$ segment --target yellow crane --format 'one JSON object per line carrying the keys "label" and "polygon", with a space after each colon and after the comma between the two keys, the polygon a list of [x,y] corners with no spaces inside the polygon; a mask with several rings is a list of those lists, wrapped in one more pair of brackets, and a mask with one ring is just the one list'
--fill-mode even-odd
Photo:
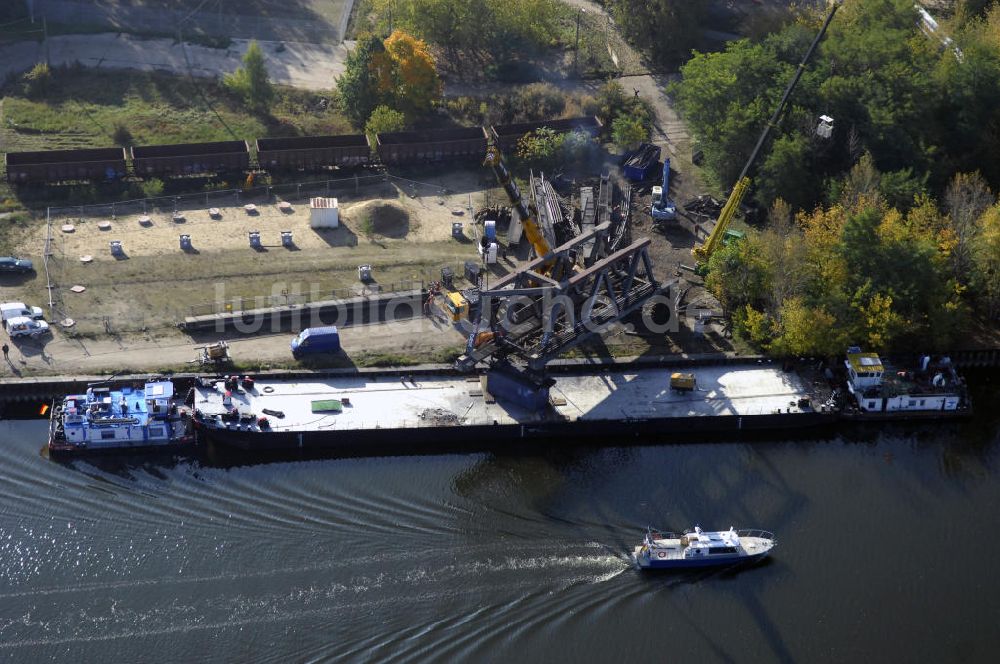
{"label": "yellow crane", "polygon": [[749,173],[764,145],[771,131],[778,121],[807,64],[826,32],[840,5],[843,0],[833,0],[831,8],[821,28],[799,64],[778,105],[761,134],[755,146],[723,208],[713,230],[703,245],[694,249],[693,253],[698,260],[702,269],[712,255],[722,242],[728,228],[751,184]]}
{"label": "yellow crane", "polygon": [[[498,181],[504,189],[514,209],[519,216],[526,236],[538,257],[543,257],[550,253],[551,249],[536,221],[534,216],[526,205],[518,188],[504,162],[499,147],[492,143],[487,149],[484,164],[491,167]],[[543,269],[547,270],[552,264],[548,263]]]}

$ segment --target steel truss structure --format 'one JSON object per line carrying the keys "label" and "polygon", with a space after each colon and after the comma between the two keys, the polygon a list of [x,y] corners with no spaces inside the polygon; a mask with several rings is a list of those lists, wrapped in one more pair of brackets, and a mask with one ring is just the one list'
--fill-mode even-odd
{"label": "steel truss structure", "polygon": [[[480,292],[478,324],[470,337],[465,354],[456,361],[456,369],[468,371],[481,361],[515,357],[527,363],[529,371],[541,372],[550,360],[588,339],[605,332],[611,324],[642,307],[648,299],[668,286],[656,281],[649,252],[650,239],[640,239],[620,249],[607,253],[610,224],[604,223],[593,230],[579,236],[494,283],[489,289]],[[607,254],[584,269],[577,266],[585,246],[593,256],[591,245],[595,245],[597,255]]]}

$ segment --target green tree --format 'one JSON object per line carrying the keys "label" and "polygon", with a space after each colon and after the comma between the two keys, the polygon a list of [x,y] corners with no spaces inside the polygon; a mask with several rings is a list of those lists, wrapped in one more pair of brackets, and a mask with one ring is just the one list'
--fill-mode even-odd
{"label": "green tree", "polygon": [[613,142],[620,148],[627,150],[635,149],[641,143],[648,140],[649,136],[649,131],[639,118],[630,117],[623,115],[616,118],[612,123],[611,131]]}
{"label": "green tree", "polygon": [[394,26],[401,27],[410,33],[439,46],[454,60],[463,53],[488,54],[490,58],[502,62],[536,49],[550,47],[559,34],[563,5],[555,0],[375,0],[374,5],[378,26],[388,25],[385,19],[391,12]]}
{"label": "green tree", "polygon": [[243,66],[239,68],[233,73],[225,76],[223,80],[225,86],[234,93],[242,97],[247,105],[259,112],[266,110],[273,99],[275,94],[269,78],[263,53],[257,41],[251,41],[247,51],[242,60]]}
{"label": "green tree", "polygon": [[763,158],[755,181],[757,185],[756,200],[762,205],[770,208],[777,199],[781,198],[796,209],[806,208],[818,198],[822,183],[813,166],[812,151],[809,141],[804,134],[789,134],[778,138],[773,142],[767,155]]}
{"label": "green tree", "polygon": [[974,284],[984,313],[989,321],[1000,318],[1000,205],[996,205],[984,213],[980,221],[981,230],[973,257],[975,268]]}
{"label": "green tree", "polygon": [[379,90],[379,73],[373,67],[376,57],[385,51],[383,40],[373,35],[359,37],[355,49],[349,53],[345,65],[345,71],[336,81],[339,105],[342,111],[350,120],[355,127],[364,127],[373,110],[380,105],[391,104],[392,100],[389,91]]}
{"label": "green tree", "polygon": [[400,112],[383,105],[374,109],[369,118],[365,126],[365,132],[372,140],[373,145],[376,134],[403,131],[406,127],[406,120],[404,115]]}
{"label": "green tree", "polygon": [[729,244],[716,251],[709,260],[706,286],[722,304],[724,311],[731,313],[745,311],[747,304],[758,310],[770,291],[771,272],[766,260],[758,235],[754,233],[748,233],[743,239]]}
{"label": "green tree", "polygon": [[638,48],[648,51],[658,64],[675,65],[685,59],[699,39],[701,23],[706,11],[705,3],[686,0],[648,0],[641,2],[634,0],[607,0],[607,5],[624,35]]}

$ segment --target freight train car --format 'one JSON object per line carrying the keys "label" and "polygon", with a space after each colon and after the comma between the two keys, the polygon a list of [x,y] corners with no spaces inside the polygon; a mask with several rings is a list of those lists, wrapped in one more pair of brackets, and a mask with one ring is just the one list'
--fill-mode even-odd
{"label": "freight train car", "polygon": [[337,166],[344,167],[363,165],[370,162],[371,150],[367,137],[363,134],[339,135],[309,136],[282,138],[260,138],[256,142],[259,167],[266,170],[320,170],[324,168]]}
{"label": "freight train car", "polygon": [[159,176],[172,176],[239,171],[248,170],[250,155],[247,141],[224,141],[217,142],[145,146],[134,146],[131,150],[135,175],[140,177]]}
{"label": "freight train car", "polygon": [[603,123],[595,116],[585,116],[556,120],[550,120],[504,125],[493,125],[486,130],[489,137],[496,142],[500,149],[505,152],[512,151],[523,136],[544,127],[549,128],[558,133],[566,133],[576,130],[585,131],[592,136],[596,136],[600,131]]}
{"label": "freight train car", "polygon": [[95,149],[81,149],[6,153],[5,158],[7,181],[13,184],[20,184],[83,180],[111,180],[124,177],[126,173],[126,154],[124,148],[97,148]]}
{"label": "freight train car", "polygon": [[481,159],[485,153],[487,143],[482,127],[463,127],[449,129],[383,133],[377,135],[377,150],[382,163],[389,165],[394,165],[425,161],[437,161],[470,157]]}

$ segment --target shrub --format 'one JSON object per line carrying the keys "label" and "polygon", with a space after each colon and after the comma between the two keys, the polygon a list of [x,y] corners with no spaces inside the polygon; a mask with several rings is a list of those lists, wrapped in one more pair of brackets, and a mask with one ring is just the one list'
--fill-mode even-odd
{"label": "shrub", "polygon": [[141,188],[144,197],[149,198],[153,198],[161,196],[164,190],[164,184],[162,180],[156,178],[152,178],[142,183]]}
{"label": "shrub", "polygon": [[25,95],[30,98],[43,97],[47,92],[52,79],[51,69],[47,63],[41,62],[35,65],[32,69],[25,73],[22,78]]}
{"label": "shrub", "polygon": [[132,144],[134,139],[129,129],[124,125],[120,123],[116,123],[112,136],[112,139],[116,145],[123,147],[127,147]]}
{"label": "shrub", "polygon": [[383,105],[380,105],[374,109],[365,126],[365,133],[371,138],[380,133],[385,133],[403,131],[406,127],[406,123],[404,115],[398,111]]}

